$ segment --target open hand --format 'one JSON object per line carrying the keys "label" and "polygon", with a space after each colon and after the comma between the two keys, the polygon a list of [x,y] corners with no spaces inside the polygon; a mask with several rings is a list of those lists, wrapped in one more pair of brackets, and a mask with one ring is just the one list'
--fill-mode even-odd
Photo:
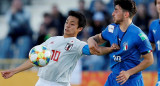
{"label": "open hand", "polygon": [[127,81],[130,76],[130,74],[126,71],[121,71],[120,73],[116,78],[117,83],[122,83],[119,85],[122,85]]}

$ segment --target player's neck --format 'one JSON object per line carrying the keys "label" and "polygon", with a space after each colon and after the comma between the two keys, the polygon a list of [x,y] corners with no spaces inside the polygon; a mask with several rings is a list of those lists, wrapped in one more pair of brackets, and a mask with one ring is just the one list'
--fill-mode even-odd
{"label": "player's neck", "polygon": [[124,21],[120,23],[120,28],[122,32],[125,32],[130,24],[132,23],[132,19],[126,19],[128,20],[124,20]]}
{"label": "player's neck", "polygon": [[63,35],[64,39],[65,38],[77,37],[78,36],[71,36]]}

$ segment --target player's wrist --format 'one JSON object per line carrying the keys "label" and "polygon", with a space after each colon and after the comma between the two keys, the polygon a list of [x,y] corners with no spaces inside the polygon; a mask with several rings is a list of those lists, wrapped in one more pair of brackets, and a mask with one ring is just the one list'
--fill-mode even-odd
{"label": "player's wrist", "polygon": [[132,70],[128,70],[126,71],[129,76],[133,75],[134,74],[130,71]]}

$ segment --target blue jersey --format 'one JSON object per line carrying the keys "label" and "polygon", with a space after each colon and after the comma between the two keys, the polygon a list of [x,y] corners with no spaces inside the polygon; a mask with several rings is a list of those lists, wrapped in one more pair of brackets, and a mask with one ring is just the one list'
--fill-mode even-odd
{"label": "blue jersey", "polygon": [[158,81],[160,81],[160,65],[159,67],[160,63],[160,20],[158,19],[156,20],[155,20],[151,23],[149,31],[148,37],[151,43],[155,43],[156,45],[157,61],[158,65]]}
{"label": "blue jersey", "polygon": [[[152,49],[151,45],[148,38],[141,30],[141,29],[136,26],[132,23],[128,28],[126,31],[127,32],[122,32],[120,29],[119,25],[115,24],[110,24],[102,33],[102,37],[104,40],[108,40],[110,43],[111,44],[115,43],[119,45],[120,46],[120,50],[113,52],[110,54],[111,64],[110,68],[111,66],[112,73],[119,75],[119,73],[123,70],[125,71],[130,69],[136,66],[141,62],[140,59],[141,55],[145,54],[151,51]],[[131,78],[137,76],[141,76],[141,72],[138,73],[131,76],[129,77]]]}

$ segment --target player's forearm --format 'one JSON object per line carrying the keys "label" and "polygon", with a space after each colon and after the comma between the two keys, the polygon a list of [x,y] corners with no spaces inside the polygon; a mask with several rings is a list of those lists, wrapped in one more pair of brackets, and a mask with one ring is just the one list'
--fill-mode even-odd
{"label": "player's forearm", "polygon": [[151,52],[146,55],[143,55],[143,58],[145,56],[147,58],[144,58],[144,59],[140,64],[133,68],[129,70],[126,71],[130,74],[130,76],[139,72],[147,68],[148,67],[152,64],[153,64],[154,61],[153,58],[152,52]]}
{"label": "player's forearm", "polygon": [[110,53],[113,52],[113,48],[109,47],[103,47],[99,46],[100,53],[97,55],[105,55]]}
{"label": "player's forearm", "polygon": [[28,69],[32,68],[33,66],[28,59],[27,61],[18,67],[13,70],[15,74]]}

